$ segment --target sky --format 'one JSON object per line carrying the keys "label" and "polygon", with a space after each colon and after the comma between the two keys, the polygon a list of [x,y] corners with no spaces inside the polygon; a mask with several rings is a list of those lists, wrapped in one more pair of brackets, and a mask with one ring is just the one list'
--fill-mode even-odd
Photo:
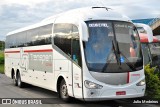
{"label": "sky", "polygon": [[160,16],[160,0],[1,0],[0,3],[0,40],[5,40],[5,36],[8,32],[37,23],[46,18],[55,14],[57,14],[69,10],[77,8],[92,6],[102,6],[109,7],[121,13],[126,15],[132,19],[138,19],[153,18],[159,16]]}

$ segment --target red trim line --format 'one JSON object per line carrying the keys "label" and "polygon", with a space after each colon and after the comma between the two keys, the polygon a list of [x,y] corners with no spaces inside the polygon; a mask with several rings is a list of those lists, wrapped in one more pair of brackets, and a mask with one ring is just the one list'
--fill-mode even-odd
{"label": "red trim line", "polygon": [[127,83],[129,83],[130,77],[130,72],[127,72]]}
{"label": "red trim line", "polygon": [[5,53],[19,53],[21,51],[5,51]]}
{"label": "red trim line", "polygon": [[26,50],[23,52],[52,52],[54,50],[50,49],[47,49],[43,50]]}
{"label": "red trim line", "polygon": [[[45,49],[43,50],[24,50],[25,53],[32,52],[52,52],[54,50],[50,49]],[[5,53],[20,53],[20,51],[5,51]]]}

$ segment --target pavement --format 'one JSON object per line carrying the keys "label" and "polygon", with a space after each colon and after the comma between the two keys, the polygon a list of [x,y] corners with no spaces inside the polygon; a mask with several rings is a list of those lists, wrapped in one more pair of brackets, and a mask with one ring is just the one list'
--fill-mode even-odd
{"label": "pavement", "polygon": [[[76,99],[72,99],[72,101],[70,101],[75,103],[66,103],[62,101],[58,97],[57,93],[39,87],[28,85],[26,87],[22,88],[17,87],[13,85],[13,80],[9,78],[3,74],[0,74],[0,98],[18,98],[34,98],[32,99],[41,98],[48,99],[48,98],[52,101],[58,103],[51,104],[33,105],[16,105],[18,104],[12,105],[6,105],[0,104],[0,107],[34,107],[160,107],[160,105],[150,104],[131,104],[127,103],[131,101],[128,100],[112,100],[101,102],[95,102],[87,103],[80,101]],[[0,99],[1,100],[3,99]]]}

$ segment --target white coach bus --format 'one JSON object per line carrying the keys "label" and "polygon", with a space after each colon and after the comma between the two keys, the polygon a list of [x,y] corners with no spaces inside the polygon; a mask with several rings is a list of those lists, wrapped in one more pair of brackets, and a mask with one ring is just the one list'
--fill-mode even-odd
{"label": "white coach bus", "polygon": [[[157,58],[159,52],[158,49],[153,48],[156,47],[160,47],[158,46],[159,42],[158,44],[159,41],[158,38],[154,37],[153,34],[151,27],[148,25],[140,23],[134,23],[134,24],[136,27],[139,33],[140,39],[141,44],[143,53],[144,65],[146,65],[150,63],[151,66],[156,66],[155,63],[159,62]],[[156,60],[152,60],[155,59],[157,59]],[[156,50],[156,54],[155,52]],[[157,57],[155,58],[153,57]]]}
{"label": "white coach bus", "polygon": [[87,8],[82,8],[73,10],[50,17],[37,24],[27,27],[8,33],[6,38],[5,59],[5,74],[14,80],[14,84],[22,87],[24,83],[28,83],[40,87],[57,92],[58,92],[61,99],[68,101],[70,97],[73,97],[87,101],[101,100],[123,98],[131,98],[144,96],[145,90],[145,79],[143,63],[143,58],[141,50],[139,35],[134,25],[129,18],[116,12],[115,11],[105,7],[89,7]]}

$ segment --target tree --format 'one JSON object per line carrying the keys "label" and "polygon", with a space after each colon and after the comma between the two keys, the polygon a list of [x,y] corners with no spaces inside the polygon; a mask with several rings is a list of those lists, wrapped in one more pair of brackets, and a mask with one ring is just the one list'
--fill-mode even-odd
{"label": "tree", "polygon": [[145,70],[146,82],[146,96],[152,98],[160,98],[160,81],[159,72],[156,72],[157,68],[156,70],[156,67],[150,67],[150,65],[149,64],[145,66]]}

